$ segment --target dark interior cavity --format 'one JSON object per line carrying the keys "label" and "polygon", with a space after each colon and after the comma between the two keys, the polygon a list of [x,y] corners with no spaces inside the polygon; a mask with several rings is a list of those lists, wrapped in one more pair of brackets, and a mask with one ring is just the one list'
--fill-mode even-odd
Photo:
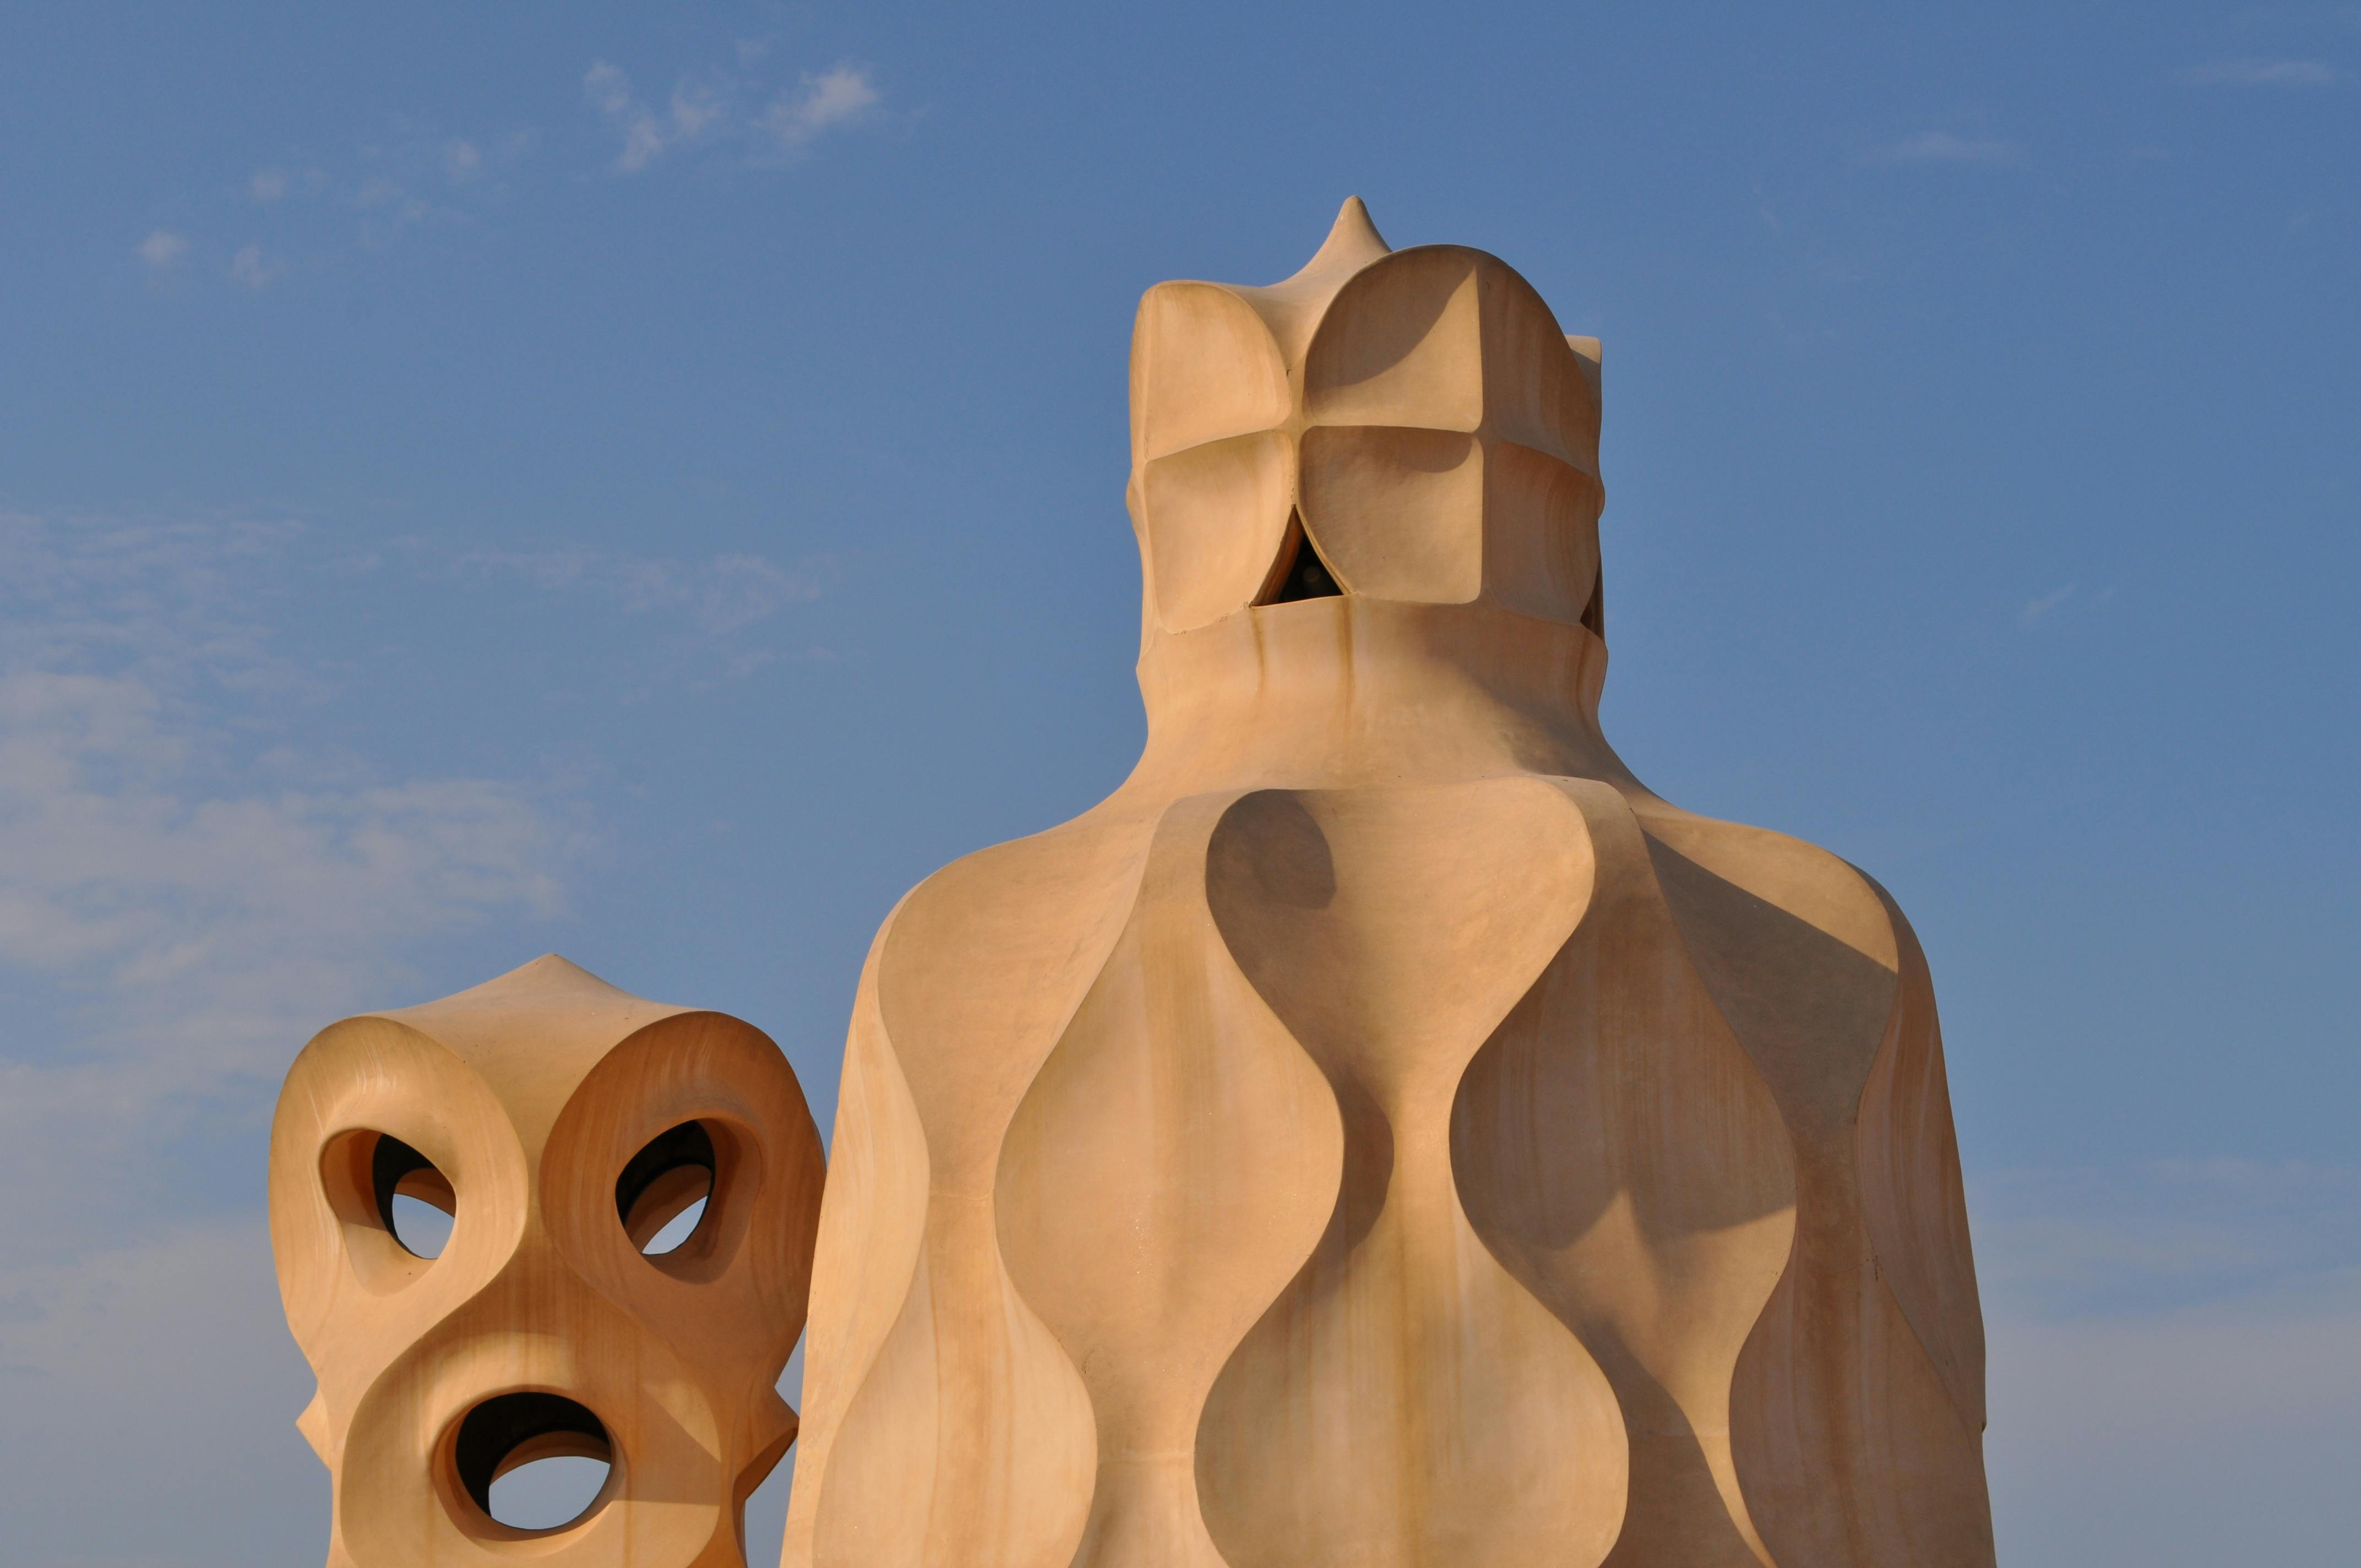
{"label": "dark interior cavity", "polygon": [[440,1255],[442,1238],[421,1242],[422,1229],[405,1225],[395,1200],[404,1198],[425,1203],[447,1217],[456,1217],[456,1197],[448,1179],[421,1151],[390,1135],[377,1134],[369,1158],[370,1188],[378,1222],[407,1251],[424,1259]]}
{"label": "dark interior cavity", "polygon": [[1277,585],[1261,602],[1268,604],[1288,603],[1325,597],[1340,597],[1342,589],[1303,527],[1300,511],[1291,512],[1282,554],[1284,564],[1276,574]]}
{"label": "dark interior cavity", "polygon": [[371,1177],[373,1195],[379,1220],[390,1231],[393,1227],[393,1199],[404,1178],[417,1171],[434,1171],[434,1164],[412,1146],[389,1135],[379,1135],[371,1158]]}
{"label": "dark interior cavity", "polygon": [[480,1509],[490,1516],[492,1483],[509,1471],[542,1459],[563,1456],[587,1457],[612,1464],[612,1448],[607,1430],[596,1415],[574,1399],[539,1390],[500,1395],[476,1407],[462,1421],[455,1446],[455,1461],[459,1483]]}

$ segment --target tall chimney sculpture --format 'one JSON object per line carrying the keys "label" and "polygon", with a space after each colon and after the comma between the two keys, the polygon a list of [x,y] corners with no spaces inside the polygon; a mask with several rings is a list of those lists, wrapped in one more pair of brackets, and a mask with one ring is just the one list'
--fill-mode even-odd
{"label": "tall chimney sculpture", "polygon": [[1993,1561],[1982,1467],[1983,1343],[1932,992],[1919,945],[1888,894],[1845,861],[1787,837],[1690,815],[1646,790],[1602,739],[1598,345],[1566,337],[1526,280],[1490,255],[1453,246],[1389,251],[1356,200],[1301,272],[1267,289],[1172,281],[1145,295],[1133,338],[1130,505],[1142,554],[1146,753],[1115,794],[1070,824],[958,861],[908,894],[875,938],[855,1003],[814,1273],[805,1421],[785,1541],[787,1568],[1971,1568]]}

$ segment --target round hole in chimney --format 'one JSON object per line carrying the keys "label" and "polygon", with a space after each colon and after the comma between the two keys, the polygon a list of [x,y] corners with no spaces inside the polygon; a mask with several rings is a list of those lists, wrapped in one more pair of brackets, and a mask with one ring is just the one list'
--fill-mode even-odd
{"label": "round hole in chimney", "polygon": [[606,1427],[587,1407],[558,1394],[534,1390],[499,1395],[473,1408],[459,1425],[452,1453],[460,1486],[481,1512],[500,1525],[522,1531],[548,1532],[573,1527],[589,1515],[604,1497],[614,1469],[614,1452]]}

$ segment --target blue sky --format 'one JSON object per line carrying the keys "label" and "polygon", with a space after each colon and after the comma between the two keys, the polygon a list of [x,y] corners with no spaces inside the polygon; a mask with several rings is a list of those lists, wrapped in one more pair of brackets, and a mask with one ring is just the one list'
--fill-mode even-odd
{"label": "blue sky", "polygon": [[[292,1427],[308,1379],[280,1322],[260,1214],[263,1142],[280,1073],[308,1035],[344,1013],[443,994],[554,948],[639,993],[739,1012],[785,1045],[825,1120],[853,979],[873,926],[906,885],[961,851],[1054,823],[1104,794],[1136,754],[1136,561],[1123,510],[1125,351],[1137,293],[1170,276],[1267,282],[1294,270],[1355,192],[1390,239],[1493,249],[1605,350],[1609,733],[1643,778],[1688,806],[1800,833],[1872,870],[1914,916],[1938,977],[1994,1350],[1991,1464],[2004,1560],[2021,1567],[2345,1563],[2361,1519],[2361,1159],[2354,988],[2361,384],[2361,6],[2018,5],[1947,8],[1459,7],[141,6],[10,6],[0,93],[0,1503],[13,1561],[47,1568],[309,1562],[325,1541],[325,1479]],[[756,1556],[776,1549],[777,1482],[756,1501]]]}

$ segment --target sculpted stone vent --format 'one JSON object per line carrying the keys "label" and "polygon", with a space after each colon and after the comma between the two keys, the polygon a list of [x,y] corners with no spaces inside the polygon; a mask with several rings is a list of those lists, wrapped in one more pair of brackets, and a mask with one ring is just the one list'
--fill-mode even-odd
{"label": "sculpted stone vent", "polygon": [[[272,1243],[290,1324],[319,1382],[299,1424],[332,1475],[331,1568],[411,1568],[534,1561],[556,1568],[719,1568],[742,1563],[741,1506],[796,1436],[796,1419],[774,1387],[802,1328],[822,1177],[820,1144],[795,1077],[770,1039],[740,1020],[631,997],[553,955],[441,1002],[345,1020],[316,1036],[291,1069],[271,1133]],[[402,1212],[419,1201],[457,1216],[439,1250],[415,1245]],[[570,1467],[586,1486],[569,1499],[530,1482]],[[659,1256],[645,1251],[701,1202],[703,1210]]]}

